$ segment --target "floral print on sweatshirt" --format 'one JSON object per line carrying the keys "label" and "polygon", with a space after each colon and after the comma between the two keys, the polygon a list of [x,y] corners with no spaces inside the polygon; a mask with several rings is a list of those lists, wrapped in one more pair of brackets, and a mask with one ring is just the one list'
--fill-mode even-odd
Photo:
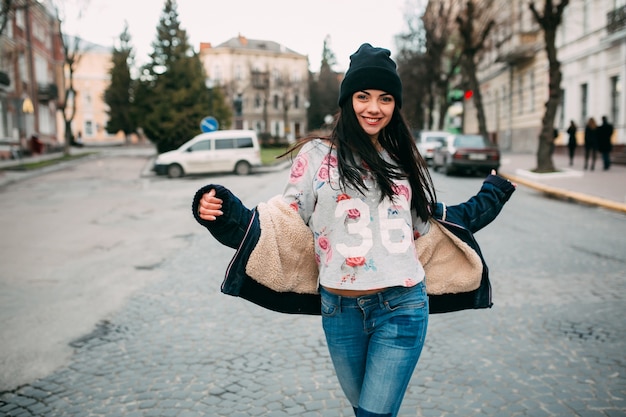
{"label": "floral print on sweatshirt", "polygon": [[[395,184],[393,201],[386,198],[382,201],[372,176],[363,179],[369,190],[365,195],[349,187],[341,190],[336,156],[327,144],[318,139],[304,145],[294,160],[283,197],[311,229],[314,237],[316,258],[320,272],[320,285],[332,288],[363,290],[396,286],[414,286],[424,278],[424,272],[416,253],[414,244],[415,228],[413,224],[415,216],[410,208],[411,190],[408,181],[398,180]],[[387,161],[392,162],[391,158],[383,153]]]}

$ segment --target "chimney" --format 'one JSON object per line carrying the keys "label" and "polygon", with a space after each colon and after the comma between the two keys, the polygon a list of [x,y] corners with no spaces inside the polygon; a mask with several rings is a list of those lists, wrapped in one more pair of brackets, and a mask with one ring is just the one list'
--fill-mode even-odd
{"label": "chimney", "polygon": [[238,36],[240,44],[244,46],[247,45],[248,41],[247,38],[239,33]]}
{"label": "chimney", "polygon": [[212,47],[211,43],[209,42],[201,42],[200,45],[200,51],[202,51],[206,49],[211,49]]}

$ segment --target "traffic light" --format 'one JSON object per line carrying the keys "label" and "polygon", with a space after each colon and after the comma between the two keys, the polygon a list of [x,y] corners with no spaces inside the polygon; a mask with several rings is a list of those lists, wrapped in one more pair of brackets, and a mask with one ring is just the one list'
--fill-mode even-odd
{"label": "traffic light", "polygon": [[471,90],[467,90],[464,92],[464,96],[465,100],[468,100],[472,98],[473,96],[473,91]]}

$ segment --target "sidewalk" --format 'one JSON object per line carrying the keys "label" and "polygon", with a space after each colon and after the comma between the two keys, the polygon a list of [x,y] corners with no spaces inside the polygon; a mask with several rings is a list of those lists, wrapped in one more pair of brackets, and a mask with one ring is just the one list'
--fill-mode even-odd
{"label": "sidewalk", "polygon": [[[521,186],[529,187],[546,194],[566,200],[605,208],[626,214],[626,165],[613,164],[608,171],[603,171],[601,158],[596,159],[595,171],[583,170],[583,160],[580,148],[574,160],[574,165],[570,168],[567,157],[560,148],[553,157],[554,166],[561,172],[545,174],[536,174],[531,171],[537,166],[535,153],[503,153],[500,174]],[[13,170],[4,170],[5,168],[16,167],[22,164],[62,157],[61,152],[34,157],[26,158],[19,161],[13,160],[0,161],[0,187],[28,178],[63,168],[82,159],[54,164],[38,170],[25,171]],[[71,148],[71,154],[94,153],[93,157],[110,156],[135,156],[148,157],[156,155],[153,145],[132,145],[129,146]]]}
{"label": "sidewalk", "polygon": [[26,179],[34,177],[65,168],[73,164],[82,163],[91,159],[112,156],[143,157],[148,158],[157,154],[155,147],[151,144],[127,145],[93,145],[80,148],[70,147],[70,155],[74,156],[79,155],[88,154],[86,157],[54,163],[38,169],[33,169],[25,170],[19,169],[21,165],[46,161],[64,157],[62,152],[54,152],[35,156],[31,156],[15,160],[0,160],[0,187]]}
{"label": "sidewalk", "polygon": [[603,171],[601,158],[596,159],[595,170],[583,170],[583,157],[579,148],[579,153],[575,156],[573,166],[569,167],[569,158],[563,152],[558,152],[553,155],[553,163],[560,172],[545,174],[538,174],[531,171],[537,166],[536,154],[503,153],[502,162],[499,173],[519,185],[529,187],[546,194],[562,199],[605,208],[626,214],[626,165],[612,164],[608,171]]}

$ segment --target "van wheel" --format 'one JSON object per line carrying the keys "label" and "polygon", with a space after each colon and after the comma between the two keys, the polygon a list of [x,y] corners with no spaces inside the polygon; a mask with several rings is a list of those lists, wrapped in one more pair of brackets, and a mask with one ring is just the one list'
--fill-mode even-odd
{"label": "van wheel", "polygon": [[244,161],[241,161],[236,164],[235,169],[235,173],[238,175],[249,175],[251,172],[251,168],[250,164]]}
{"label": "van wheel", "polygon": [[178,178],[183,176],[184,175],[184,171],[182,167],[178,164],[172,164],[168,166],[167,174],[168,173],[169,178]]}

